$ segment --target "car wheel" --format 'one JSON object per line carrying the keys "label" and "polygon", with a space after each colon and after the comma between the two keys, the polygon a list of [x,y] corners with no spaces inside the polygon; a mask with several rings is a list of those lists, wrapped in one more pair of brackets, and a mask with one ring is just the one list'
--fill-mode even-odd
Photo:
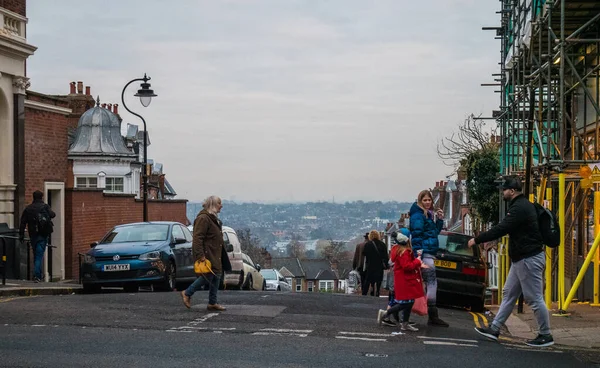
{"label": "car wheel", "polygon": [[177,284],[176,275],[176,270],[175,265],[173,261],[169,261],[169,265],[165,271],[165,276],[163,281],[155,286],[155,289],[159,291],[171,291],[175,289]]}
{"label": "car wheel", "polygon": [[238,283],[235,288],[238,290],[240,290],[242,289],[244,285],[245,277],[243,270],[240,274],[240,277]]}
{"label": "car wheel", "polygon": [[97,285],[91,284],[83,284],[83,291],[85,294],[89,294],[98,293],[101,291],[101,287]]}
{"label": "car wheel", "polygon": [[266,281],[263,281],[262,286],[262,291],[265,291],[266,289]]}
{"label": "car wheel", "polygon": [[471,304],[471,311],[476,312],[483,312],[485,309],[484,304],[484,300],[482,299],[474,299],[472,303]]}
{"label": "car wheel", "polygon": [[243,287],[244,290],[251,290],[252,288],[253,283],[253,279],[251,274],[248,274],[248,275],[244,284]]}
{"label": "car wheel", "polygon": [[139,291],[139,286],[136,284],[131,284],[129,285],[125,285],[123,288],[125,292],[131,293],[135,293]]}

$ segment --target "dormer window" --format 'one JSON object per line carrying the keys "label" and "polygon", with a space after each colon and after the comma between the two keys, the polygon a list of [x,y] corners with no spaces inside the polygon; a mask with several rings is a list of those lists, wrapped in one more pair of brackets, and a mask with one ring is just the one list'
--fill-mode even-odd
{"label": "dormer window", "polygon": [[97,177],[83,177],[80,176],[76,177],[76,188],[97,188],[98,186],[98,182]]}
{"label": "dormer window", "polygon": [[105,192],[122,193],[124,192],[124,178],[122,177],[106,177],[106,179]]}

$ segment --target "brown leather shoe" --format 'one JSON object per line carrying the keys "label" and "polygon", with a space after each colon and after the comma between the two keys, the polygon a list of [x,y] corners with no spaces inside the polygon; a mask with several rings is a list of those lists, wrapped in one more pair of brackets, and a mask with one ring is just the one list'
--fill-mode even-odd
{"label": "brown leather shoe", "polygon": [[189,310],[191,307],[191,298],[185,294],[185,291],[182,291],[181,294],[183,303]]}
{"label": "brown leather shoe", "polygon": [[218,304],[210,304],[208,305],[207,306],[207,310],[224,311],[226,310],[226,308]]}

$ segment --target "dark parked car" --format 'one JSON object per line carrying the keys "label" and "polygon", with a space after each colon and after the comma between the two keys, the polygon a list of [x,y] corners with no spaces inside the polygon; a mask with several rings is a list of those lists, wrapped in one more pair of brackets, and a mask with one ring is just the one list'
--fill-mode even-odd
{"label": "dark parked car", "polygon": [[476,246],[469,248],[467,244],[472,237],[464,234],[442,231],[438,237],[440,248],[435,263],[438,282],[438,299],[448,304],[470,307],[474,312],[480,312],[484,310],[484,306],[487,276],[487,263],[483,260],[480,249]]}
{"label": "dark parked car", "polygon": [[153,285],[155,289],[169,291],[175,289],[177,281],[193,281],[196,277],[193,270],[192,249],[192,236],[185,226],[176,222],[145,222],[120,225],[113,228],[99,241],[91,244],[92,249],[85,254],[81,268],[84,291],[89,292],[99,291],[101,287],[123,287],[128,291],[137,291],[140,285]]}

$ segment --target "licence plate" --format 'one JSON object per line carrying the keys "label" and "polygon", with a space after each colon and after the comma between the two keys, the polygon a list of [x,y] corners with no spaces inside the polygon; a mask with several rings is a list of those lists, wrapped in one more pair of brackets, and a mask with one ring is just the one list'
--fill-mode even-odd
{"label": "licence plate", "polygon": [[112,271],[125,271],[130,270],[130,264],[108,264],[103,266],[103,271],[107,272]]}
{"label": "licence plate", "polygon": [[434,263],[436,267],[447,268],[452,269],[456,269],[457,267],[457,263],[455,262],[440,260],[435,260]]}

